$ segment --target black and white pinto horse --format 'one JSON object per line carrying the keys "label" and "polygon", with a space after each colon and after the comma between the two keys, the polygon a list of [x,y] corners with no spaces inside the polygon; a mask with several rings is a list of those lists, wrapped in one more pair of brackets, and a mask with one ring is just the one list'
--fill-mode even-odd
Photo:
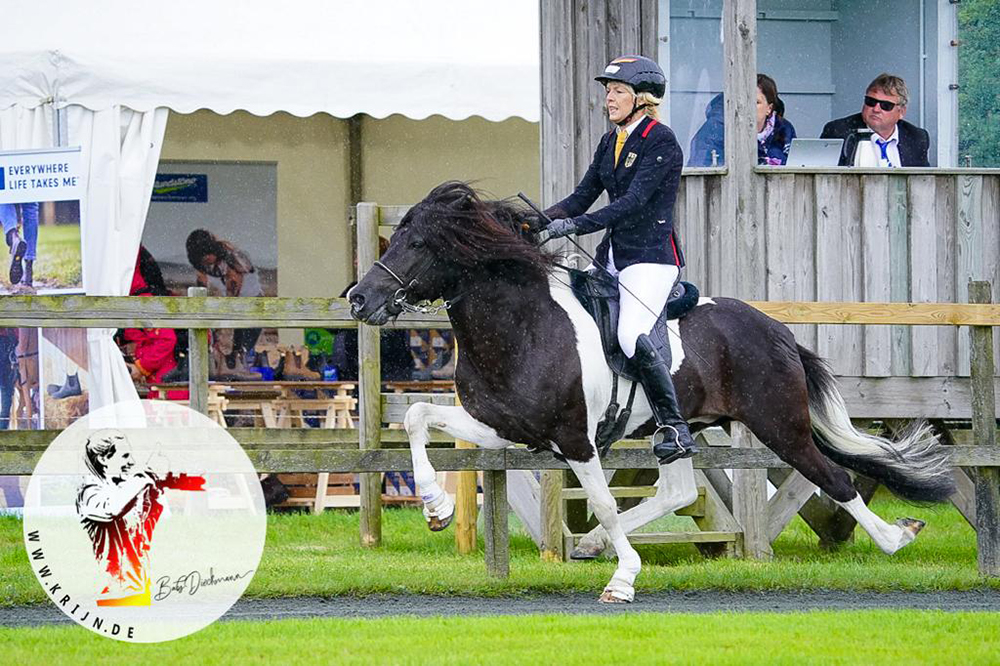
{"label": "black and white pinto horse", "polygon": [[[447,527],[455,508],[451,499],[438,485],[425,449],[431,427],[487,448],[504,448],[516,442],[562,455],[580,480],[600,525],[581,542],[578,554],[595,555],[612,545],[619,563],[600,600],[608,602],[632,601],[641,561],[625,535],[662,515],[693,503],[697,492],[690,458],[661,466],[657,493],[653,498],[619,515],[595,447],[595,430],[612,398],[613,374],[606,362],[597,326],[570,291],[566,273],[555,265],[556,257],[536,247],[521,225],[532,215],[509,201],[485,201],[465,183],[450,182],[440,185],[405,215],[385,254],[348,295],[354,318],[380,326],[411,304],[444,298],[461,352],[455,375],[461,407],[414,403],[405,416],[416,480],[431,530]],[[682,411],[694,430],[735,420],[744,423],[760,441],[850,513],[883,551],[890,554],[912,541],[925,523],[908,518],[889,524],[866,507],[842,466],[872,477],[903,498],[920,502],[945,500],[955,490],[944,452],[926,428],[895,442],[857,431],[852,425],[834,379],[819,356],[798,345],[789,329],[739,300],[702,298],[694,309],[671,325],[672,373]],[[643,392],[639,390],[625,434],[634,436],[651,433],[652,416]],[[619,379],[621,392],[628,392],[631,383]]]}

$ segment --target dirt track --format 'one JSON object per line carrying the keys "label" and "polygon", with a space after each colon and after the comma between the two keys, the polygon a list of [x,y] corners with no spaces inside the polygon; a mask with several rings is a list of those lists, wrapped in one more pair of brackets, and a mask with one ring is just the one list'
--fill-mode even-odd
{"label": "dirt track", "polygon": [[[597,603],[595,595],[548,595],[485,599],[481,598],[414,595],[377,595],[364,597],[255,599],[242,599],[225,616],[225,620],[257,620],[318,617],[371,618],[394,616],[426,617],[448,615],[512,615],[554,613],[597,614],[646,612],[740,612],[747,611],[792,612],[810,610],[911,609],[955,611],[1000,611],[1000,591],[976,590],[927,593],[890,592],[882,593],[830,591],[798,592],[736,593],[713,591],[641,593],[632,605],[608,606]],[[51,604],[0,608],[0,626],[18,626],[66,623],[71,621]]]}

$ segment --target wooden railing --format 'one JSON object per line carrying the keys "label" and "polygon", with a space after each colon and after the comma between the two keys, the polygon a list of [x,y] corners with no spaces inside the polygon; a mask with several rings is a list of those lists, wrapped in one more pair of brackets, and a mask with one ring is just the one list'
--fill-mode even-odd
{"label": "wooden railing", "polygon": [[[967,517],[975,515],[983,572],[1000,573],[997,544],[1000,532],[997,468],[1000,464],[1000,447],[995,446],[996,399],[992,374],[992,327],[1000,322],[995,304],[862,304],[757,303],[779,320],[815,323],[855,323],[972,326],[971,437],[958,437],[959,445],[949,449],[954,466],[975,469],[956,501]],[[0,326],[81,327],[194,327],[192,336],[207,357],[207,340],[200,333],[211,327],[254,326],[349,328],[355,326],[342,299],[231,299],[221,298],[33,297],[0,298]],[[368,430],[231,429],[261,472],[355,472],[376,475],[380,472],[411,469],[409,451],[382,449],[406,444],[404,431],[383,428],[378,368],[365,363],[360,378],[362,400],[372,394]],[[518,448],[504,451],[437,449],[430,451],[431,462],[440,470],[483,470],[490,507],[502,507],[506,501],[506,470],[563,470],[566,466],[548,457],[534,455]],[[767,449],[707,447],[693,462],[698,470],[730,469],[756,477],[756,483],[737,483],[729,490],[733,515],[744,502],[759,505],[766,491],[766,469],[777,470],[787,467]],[[30,474],[39,456],[58,430],[0,432],[0,474]],[[603,462],[608,469],[654,469],[657,463],[644,442],[625,442],[627,448],[613,449]],[[493,573],[506,571],[506,521],[494,510],[488,522],[488,567]],[[372,546],[381,540],[379,496],[362,496],[363,509],[370,518],[362,526],[362,541]],[[739,526],[739,546],[748,553],[777,535],[762,519],[757,534],[749,533],[745,524]],[[400,318],[396,326],[448,326],[441,318]],[[207,372],[192,365],[192,390],[207,390]],[[431,440],[438,445],[449,445],[451,440],[437,432]],[[788,507],[773,506],[768,509],[792,517]]]}

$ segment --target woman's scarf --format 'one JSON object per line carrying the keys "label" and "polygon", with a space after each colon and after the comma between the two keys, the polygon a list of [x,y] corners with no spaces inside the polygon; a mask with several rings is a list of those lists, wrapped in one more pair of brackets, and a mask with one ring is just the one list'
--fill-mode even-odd
{"label": "woman's scarf", "polygon": [[763,164],[772,165],[781,165],[782,162],[780,158],[771,157],[767,155],[767,148],[766,144],[768,140],[772,135],[774,131],[776,119],[776,112],[772,112],[767,118],[763,129],[757,134],[757,138],[760,149],[758,153],[762,154],[764,160]]}

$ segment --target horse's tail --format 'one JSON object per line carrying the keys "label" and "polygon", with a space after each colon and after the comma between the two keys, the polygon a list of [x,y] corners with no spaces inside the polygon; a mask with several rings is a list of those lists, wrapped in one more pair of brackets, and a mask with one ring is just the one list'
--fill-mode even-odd
{"label": "horse's tail", "polygon": [[910,501],[923,502],[944,501],[954,493],[956,488],[948,461],[948,455],[926,424],[920,424],[899,441],[893,442],[885,438],[860,432],[851,423],[846,406],[833,376],[824,360],[808,349],[798,345],[799,354],[806,376],[814,442],[823,453],[836,463],[879,481],[895,494]]}

